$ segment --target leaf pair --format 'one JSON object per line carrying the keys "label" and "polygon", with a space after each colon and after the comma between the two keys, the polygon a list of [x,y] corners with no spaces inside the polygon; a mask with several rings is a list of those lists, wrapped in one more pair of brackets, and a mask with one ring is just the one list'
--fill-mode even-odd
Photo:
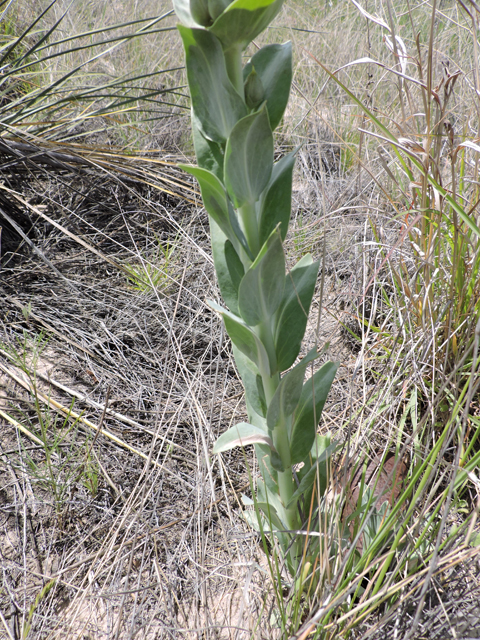
{"label": "leaf pair", "polygon": [[[256,208],[258,222],[260,247],[264,244],[278,225],[282,241],[286,236],[290,216],[291,180],[294,162],[293,152],[275,164],[269,183],[264,191]],[[228,308],[239,316],[238,303],[238,293],[240,282],[244,275],[244,268],[239,255],[238,243],[245,248],[245,238],[242,231],[237,243],[231,240],[233,229],[222,205],[224,222],[210,220],[212,249],[217,276],[222,296]],[[311,258],[305,257],[297,266],[298,270],[292,276],[294,284],[293,292],[287,278],[286,288],[289,294],[285,298],[282,306],[285,325],[278,335],[279,342],[286,340],[290,341],[287,349],[282,358],[281,370],[288,368],[298,355],[306,323],[302,319],[296,327],[290,324],[292,306],[297,307],[297,311],[308,310],[316,281],[319,263],[313,263]],[[299,289],[301,293],[301,305],[295,304],[296,293]],[[220,194],[219,199],[223,203],[223,194],[217,183],[216,191]],[[190,171],[190,166],[183,166],[185,170]]]}
{"label": "leaf pair", "polygon": [[[236,123],[248,114],[249,109],[242,94],[236,89],[228,75],[224,51],[221,41],[212,33],[204,29],[193,29],[179,24],[178,28],[182,38],[185,50],[187,74],[190,90],[193,110],[202,132],[206,138],[220,145],[224,145]],[[262,95],[258,106],[265,101],[271,130],[275,129],[282,117],[288,101],[292,77],[292,44],[288,42],[282,45],[268,45],[259,50],[245,67],[243,73],[245,84],[254,70],[262,89]]]}
{"label": "leaf pair", "polygon": [[[223,156],[214,157],[212,150],[215,145],[204,138],[197,128],[196,134],[197,142],[196,147],[197,153],[203,153],[205,168],[195,167],[188,165],[179,166],[196,177],[199,182],[205,207],[214,223],[211,227],[212,237],[212,247],[221,293],[227,305],[234,313],[238,313],[237,294],[240,280],[243,276],[244,269],[239,256],[241,245],[248,255],[251,254],[244,235],[239,226],[229,198],[218,174],[223,174]],[[295,158],[292,152],[275,164],[268,183],[261,196],[254,212],[257,219],[260,247],[264,244],[278,225],[281,237],[285,238],[288,228],[291,206],[291,182]],[[230,171],[241,170],[240,151],[230,158]],[[249,181],[250,171],[237,180],[251,193],[255,187]],[[299,267],[306,266],[305,260]],[[303,302],[304,308],[310,305]]]}
{"label": "leaf pair", "polygon": [[226,49],[233,47],[239,48],[243,51],[246,47],[273,19],[282,7],[283,0],[173,0],[174,9],[180,21],[188,27],[194,28],[200,26],[205,27],[221,41]]}
{"label": "leaf pair", "polygon": [[285,288],[282,301],[276,313],[274,323],[274,338],[278,370],[283,371],[291,367],[299,354],[306,327],[308,316],[317,278],[319,266],[319,261],[313,262],[312,257],[308,253],[289,272],[285,280]]}
{"label": "leaf pair", "polygon": [[256,109],[264,102],[266,102],[271,129],[275,130],[282,118],[288,102],[292,78],[292,44],[288,42],[282,45],[268,45],[258,50],[243,69],[243,74],[246,99],[253,102],[252,108]]}
{"label": "leaf pair", "polygon": [[237,257],[241,246],[248,255],[252,255],[244,234],[239,225],[238,219],[236,215],[231,202],[220,180],[211,172],[206,169],[189,165],[178,165],[183,169],[198,179],[204,205],[209,215],[218,226],[225,236],[236,249]]}
{"label": "leaf pair", "polygon": [[278,470],[283,471],[287,466],[305,461],[314,446],[316,430],[326,399],[338,367],[338,363],[327,362],[307,381],[303,383],[306,367],[320,355],[314,347],[301,362],[283,377],[268,408],[265,426],[258,426],[246,423],[237,424],[219,437],[212,453],[219,453],[238,446],[245,446],[249,444],[267,445],[274,454],[278,454],[274,446],[271,434],[275,428],[287,429],[287,419],[292,417],[288,436],[289,446],[289,460],[281,460],[281,466]]}
{"label": "leaf pair", "polygon": [[[223,254],[216,262],[217,272],[223,295],[233,312],[229,313],[214,303],[209,304],[226,319],[234,334],[227,329],[233,343],[261,369],[260,363],[263,362],[257,348],[252,358],[253,350],[245,345],[245,340],[238,337],[247,333],[251,336],[249,344],[259,339],[253,328],[261,322],[269,322],[273,316],[273,337],[275,354],[268,354],[270,375],[290,368],[299,354],[317,278],[319,263],[313,262],[310,255],[304,256],[285,278],[284,271],[285,266],[283,248],[279,231],[275,230],[262,248],[257,258],[240,281],[242,265],[236,261],[235,255],[227,240],[220,248],[215,241],[215,234],[212,234],[214,253]],[[218,227],[216,233],[218,237],[219,231]]]}

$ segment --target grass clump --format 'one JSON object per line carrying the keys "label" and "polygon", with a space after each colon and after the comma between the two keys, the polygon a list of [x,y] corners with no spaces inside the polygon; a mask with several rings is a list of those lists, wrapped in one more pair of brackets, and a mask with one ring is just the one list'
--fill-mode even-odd
{"label": "grass clump", "polygon": [[130,286],[139,291],[145,291],[150,288],[159,291],[165,290],[169,285],[172,278],[171,273],[175,250],[178,240],[178,235],[173,241],[167,240],[164,246],[157,236],[155,239],[155,247],[153,250],[153,255],[143,260],[139,265],[128,263],[124,265],[128,273],[128,279]]}
{"label": "grass clump", "polygon": [[33,482],[44,490],[46,494],[52,496],[54,509],[60,529],[67,515],[69,499],[77,484],[83,484],[94,499],[98,489],[98,466],[92,454],[93,442],[85,441],[83,448],[79,448],[76,441],[82,416],[74,413],[74,400],[69,408],[64,409],[64,418],[60,421],[55,404],[51,398],[40,391],[37,373],[40,358],[47,345],[47,341],[42,334],[32,340],[26,331],[15,347],[1,345],[2,352],[16,368],[20,376],[19,380],[30,394],[23,411],[17,416],[15,406],[9,408],[9,418],[37,447],[24,447],[22,442],[21,458]]}

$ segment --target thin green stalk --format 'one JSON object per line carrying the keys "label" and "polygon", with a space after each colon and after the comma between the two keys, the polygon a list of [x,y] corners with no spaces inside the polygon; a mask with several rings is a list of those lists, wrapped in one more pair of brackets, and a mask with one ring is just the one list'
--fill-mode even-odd
{"label": "thin green stalk", "polygon": [[[288,526],[292,529],[298,528],[298,520],[297,516],[296,505],[289,507],[287,506],[293,496],[294,490],[294,485],[292,471],[292,467],[288,466],[284,472],[278,472],[278,481],[280,497],[285,507],[285,512]],[[279,434],[280,438],[277,439],[277,444],[279,439],[284,440],[286,439],[284,433],[279,430]]]}
{"label": "thin green stalk", "polygon": [[[288,431],[286,421],[277,425],[273,432],[273,443],[285,466],[284,472],[278,472],[278,479],[279,493],[281,500],[285,507],[285,515],[290,529],[297,529],[299,524],[295,505],[288,509],[287,506],[291,499],[295,490],[292,468],[290,461],[290,445],[288,439]],[[277,374],[270,376],[263,373],[262,378],[266,401],[268,407],[271,402],[280,381],[280,376]],[[273,338],[271,330],[267,323],[261,323],[258,329],[259,335],[267,349],[267,354],[269,351],[269,347],[274,350]]]}
{"label": "thin green stalk", "polygon": [[242,98],[244,98],[244,84],[243,79],[242,56],[242,49],[237,45],[225,50],[225,58],[228,76],[233,85]]}
{"label": "thin green stalk", "polygon": [[[372,592],[372,596],[376,595],[380,589],[384,581],[386,574],[397,551],[399,543],[405,534],[407,527],[406,523],[408,522],[416,507],[418,501],[422,495],[425,488],[431,479],[433,471],[439,463],[440,459],[439,453],[446,448],[452,437],[453,433],[450,426],[454,419],[449,421],[437,443],[411,480],[409,487],[413,487],[416,482],[421,478],[417,489],[411,500],[406,514],[393,542],[389,553],[382,568]],[[427,471],[427,467],[430,467],[430,471]]]}
{"label": "thin green stalk", "polygon": [[[276,358],[275,345],[271,328],[268,320],[260,323],[256,330],[256,332],[265,347],[271,363],[275,362]],[[277,373],[270,377],[269,372],[261,371],[262,378],[266,399],[267,406],[269,405],[274,395],[280,381],[280,375]]]}
{"label": "thin green stalk", "polygon": [[247,242],[252,252],[253,256],[257,255],[260,249],[259,242],[259,233],[258,224],[255,207],[249,204],[247,204],[239,209],[239,216]]}

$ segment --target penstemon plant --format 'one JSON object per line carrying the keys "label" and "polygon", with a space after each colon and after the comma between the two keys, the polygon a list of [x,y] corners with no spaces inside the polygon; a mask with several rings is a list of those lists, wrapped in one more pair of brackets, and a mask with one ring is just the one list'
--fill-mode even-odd
{"label": "penstemon plant", "polygon": [[320,264],[307,254],[287,274],[283,242],[288,231],[291,209],[292,174],[295,158],[294,151],[274,163],[273,132],[281,120],[288,101],[292,77],[292,49],[290,43],[263,46],[244,66],[242,55],[249,43],[266,28],[281,9],[284,0],[172,0],[181,25],[177,25],[184,45],[191,100],[193,137],[198,166],[182,165],[199,183],[204,205],[209,215],[213,256],[224,307],[209,300],[209,305],[222,317],[233,346],[235,360],[245,388],[248,420],[232,427],[217,439],[212,453],[220,453],[237,446],[254,445],[260,471],[254,503],[257,528],[270,531],[279,543],[292,578],[300,570],[311,567],[315,555],[306,549],[307,536],[298,535],[312,520],[326,486],[327,464],[335,447],[327,438],[315,434],[321,413],[337,369],[338,363],[327,362],[305,381],[306,371],[322,353],[315,347],[295,365],[300,351]]}

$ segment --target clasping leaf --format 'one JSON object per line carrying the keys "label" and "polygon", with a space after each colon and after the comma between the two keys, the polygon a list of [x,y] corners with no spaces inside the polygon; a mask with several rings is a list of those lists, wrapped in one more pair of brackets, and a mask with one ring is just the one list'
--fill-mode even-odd
{"label": "clasping leaf", "polygon": [[238,295],[239,277],[243,277],[241,262],[237,254],[237,260],[233,255],[227,256],[230,253],[235,252],[234,247],[214,220],[210,217],[209,221],[210,225],[212,253],[219,286],[224,302],[235,315],[238,315]]}
{"label": "clasping leaf", "polygon": [[319,268],[319,262],[313,262],[311,257],[308,253],[295,266],[285,278],[285,290],[281,304],[276,314],[274,336],[278,370],[283,371],[292,366],[299,353],[305,330]]}
{"label": "clasping leaf", "polygon": [[229,136],[234,126],[247,112],[245,103],[228,78],[223,50],[221,44],[213,34],[204,29],[192,29],[178,24],[178,29],[183,41],[185,52],[187,73],[193,109],[199,121],[206,136],[217,143],[224,143]]}
{"label": "clasping leaf", "polygon": [[172,0],[175,13],[182,24],[189,27],[198,27],[199,25],[203,26],[207,24],[209,19],[207,0]]}
{"label": "clasping leaf", "polygon": [[230,241],[235,245],[241,244],[248,255],[250,251],[244,235],[240,227],[232,206],[228,199],[227,194],[220,180],[211,172],[206,169],[191,165],[179,165],[179,167],[197,178],[200,186],[203,202],[207,211]]}
{"label": "clasping leaf", "polygon": [[309,453],[315,440],[316,431],[327,396],[339,365],[339,363],[327,362],[304,384],[299,402],[295,412],[290,441],[290,449],[292,464],[302,462]]}
{"label": "clasping leaf", "polygon": [[217,178],[223,180],[224,172],[223,166],[224,164],[224,156],[222,146],[214,141],[207,138],[203,131],[201,123],[192,107],[191,111],[192,127],[192,131],[194,147],[197,160],[199,166],[208,170],[215,174]]}
{"label": "clasping leaf", "polygon": [[245,391],[248,414],[250,422],[254,422],[256,418],[251,412],[255,412],[260,418],[264,418],[266,414],[266,408],[265,395],[262,382],[256,365],[243,354],[234,344],[233,347],[233,352],[238,371],[241,377]]}
{"label": "clasping leaf", "polygon": [[259,371],[271,376],[271,367],[266,349],[251,327],[246,324],[243,320],[209,299],[208,303],[211,308],[222,316],[224,321],[226,330],[232,341],[239,350],[243,353],[256,365]]}
{"label": "clasping leaf", "polygon": [[256,74],[260,80],[264,93],[263,99],[267,101],[267,108],[272,132],[280,122],[288,102],[292,78],[292,44],[288,42],[282,45],[268,45],[259,50],[244,67],[244,81],[247,83],[252,71],[255,70]]}
{"label": "clasping leaf", "polygon": [[318,352],[315,346],[296,366],[283,376],[269,405],[267,416],[267,424],[269,429],[273,429],[280,421],[284,422],[287,417],[293,414],[297,406],[301,396],[306,368],[312,362],[321,355],[328,345]]}
{"label": "clasping leaf", "polygon": [[244,422],[242,422],[230,428],[218,438],[213,448],[213,453],[218,454],[236,447],[244,447],[248,445],[259,444],[265,445],[275,451],[271,438],[267,435],[263,429],[254,425]]}
{"label": "clasping leaf", "polygon": [[285,259],[279,230],[275,230],[261,249],[257,257],[245,274],[239,286],[238,303],[240,314],[245,321],[251,326],[256,326],[262,321],[269,321],[272,315],[278,307],[282,299],[285,283]]}
{"label": "clasping leaf", "polygon": [[238,47],[242,50],[262,31],[267,27],[280,10],[284,0],[234,0],[227,8],[217,19],[210,29],[222,42],[225,49],[232,47]]}
{"label": "clasping leaf", "polygon": [[292,177],[295,160],[295,151],[282,158],[274,164],[270,180],[259,201],[259,228],[260,244],[263,244],[278,224],[280,224],[280,233],[283,241],[287,234],[291,211]]}
{"label": "clasping leaf", "polygon": [[257,112],[241,119],[233,128],[227,142],[225,154],[225,183],[228,191],[236,207],[241,207],[247,204],[253,206],[268,183],[272,172],[273,164],[273,137],[265,105]]}

